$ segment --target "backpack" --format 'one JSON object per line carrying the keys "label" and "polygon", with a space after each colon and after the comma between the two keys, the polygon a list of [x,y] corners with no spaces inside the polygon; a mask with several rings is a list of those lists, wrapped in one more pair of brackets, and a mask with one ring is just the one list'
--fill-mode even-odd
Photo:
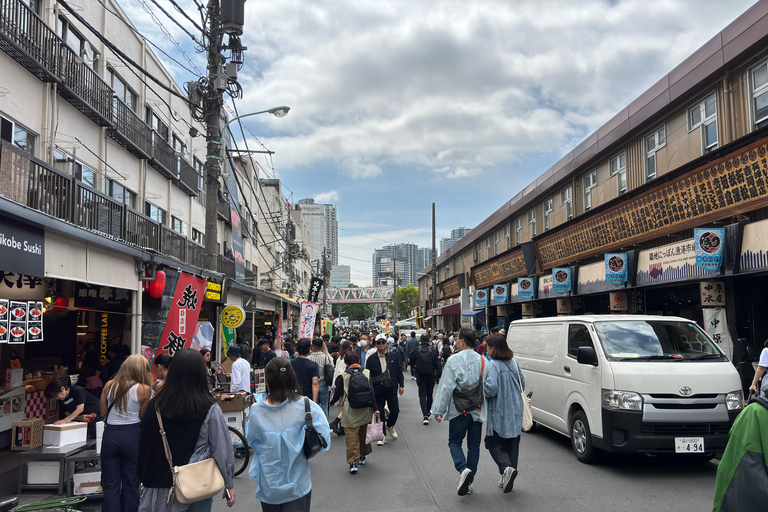
{"label": "backpack", "polygon": [[453,402],[458,412],[466,416],[468,412],[470,412],[476,409],[481,410],[484,402],[483,386],[484,384],[483,378],[485,358],[481,357],[482,363],[480,376],[477,382],[466,389],[462,389],[458,388],[453,391]]}
{"label": "backpack", "polygon": [[442,357],[443,361],[447,361],[448,358],[452,355],[452,351],[450,346],[446,345],[444,345],[442,349]]}
{"label": "backpack", "polygon": [[347,396],[350,407],[357,409],[372,407],[372,395],[370,387],[370,382],[361,369],[355,368],[353,369],[347,369],[346,372],[350,374],[348,385]]}
{"label": "backpack", "polygon": [[432,349],[428,346],[423,345],[418,348],[415,366],[415,370],[418,374],[429,375],[434,373],[433,364],[433,354]]}

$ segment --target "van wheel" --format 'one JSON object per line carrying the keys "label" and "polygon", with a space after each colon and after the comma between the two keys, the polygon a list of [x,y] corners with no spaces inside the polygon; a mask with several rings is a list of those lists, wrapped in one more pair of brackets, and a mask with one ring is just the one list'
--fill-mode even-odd
{"label": "van wheel", "polygon": [[571,440],[572,448],[579,461],[587,464],[592,462],[595,456],[591,433],[585,413],[579,409],[573,416],[571,427]]}

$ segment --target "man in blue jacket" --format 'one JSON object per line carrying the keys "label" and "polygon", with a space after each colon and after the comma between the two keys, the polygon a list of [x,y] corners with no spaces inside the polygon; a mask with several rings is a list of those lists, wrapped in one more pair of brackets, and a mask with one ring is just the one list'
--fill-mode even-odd
{"label": "man in blue jacket", "polygon": [[[394,428],[399,415],[399,407],[398,394],[402,395],[404,391],[404,379],[401,359],[396,350],[387,350],[387,337],[383,334],[378,334],[375,339],[376,352],[369,355],[366,361],[366,368],[370,371],[371,379],[374,389],[375,397],[379,411],[384,411],[384,405],[387,404],[389,412],[387,418],[386,425],[393,440],[399,436]],[[377,443],[379,445],[385,445],[386,439]]]}

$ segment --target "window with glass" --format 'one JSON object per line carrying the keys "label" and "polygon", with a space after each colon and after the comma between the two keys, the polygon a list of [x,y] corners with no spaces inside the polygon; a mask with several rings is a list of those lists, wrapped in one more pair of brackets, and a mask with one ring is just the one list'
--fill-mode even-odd
{"label": "window with glass", "polygon": [[178,233],[186,236],[186,223],[180,219],[172,215],[171,220],[171,229]]}
{"label": "window with glass", "polygon": [[572,186],[569,186],[561,190],[561,206],[565,206],[566,212],[566,218],[569,219],[573,218],[573,209],[572,190]]}
{"label": "window with glass", "polygon": [[509,225],[505,225],[504,228],[504,237],[506,241],[506,248],[507,250],[511,248],[510,229]]}
{"label": "window with glass", "polygon": [[755,130],[768,126],[768,59],[760,64],[751,69],[750,75],[751,79],[752,107],[752,112]]}
{"label": "window with glass", "polygon": [[584,210],[589,211],[592,207],[592,190],[596,187],[597,183],[596,174],[596,170],[592,170],[592,171],[583,176],[584,198]]}
{"label": "window with glass", "polygon": [[197,175],[198,189],[198,194],[195,199],[199,204],[205,205],[206,188],[205,177],[204,165],[196,156],[193,160],[193,166]]}
{"label": "window with glass", "polygon": [[36,135],[30,131],[9,119],[0,115],[0,138],[9,142],[30,153],[31,156],[35,156],[36,144]]}
{"label": "window with glass", "polygon": [[707,153],[718,148],[717,121],[716,97],[714,93],[690,108],[688,112],[688,127],[690,131],[701,126],[702,145],[703,153]]}
{"label": "window with glass", "polygon": [[623,152],[610,159],[610,176],[617,176],[618,186],[618,195],[625,193],[627,190],[626,163],[626,152]]}
{"label": "window with glass", "polygon": [[200,245],[204,245],[204,234],[200,231],[194,228],[192,230],[192,241]]}
{"label": "window with glass", "polygon": [[476,249],[478,256],[478,261],[482,261],[483,255],[483,246],[482,242],[481,242],[477,244]]}
{"label": "window with glass", "polygon": [[544,231],[550,230],[550,216],[553,210],[553,198],[548,198],[550,199],[545,200],[543,204],[543,227]]}
{"label": "window with glass", "polygon": [[666,145],[666,140],[665,127],[663,126],[646,136],[644,140],[645,152],[645,174],[646,182],[656,178],[657,176],[657,151]]}
{"label": "window with glass", "polygon": [[501,232],[497,231],[494,236],[494,254],[499,254],[499,249],[500,233]]}
{"label": "window with glass", "polygon": [[136,194],[130,190],[126,188],[120,183],[111,179],[106,179],[106,193],[119,202],[124,202],[128,207],[135,209],[136,207]]}
{"label": "window with glass", "polygon": [[66,18],[62,16],[59,17],[58,34],[64,41],[69,48],[81,59],[84,65],[98,72],[99,66],[98,62],[99,58],[99,54],[89,42],[79,33],[74,29]]}
{"label": "window with glass", "polygon": [[528,222],[531,232],[531,236],[534,237],[537,235],[536,226],[536,213],[535,208],[530,210],[529,210],[527,214]]}
{"label": "window with glass", "polygon": [[76,159],[73,164],[73,169],[75,178],[79,180],[85,184],[95,189],[97,188],[97,184],[96,171]]}
{"label": "window with glass", "polygon": [[487,237],[485,241],[486,251],[487,257],[489,258],[492,256],[491,251],[490,241],[490,237]]}
{"label": "window with glass", "polygon": [[592,347],[594,346],[587,326],[583,324],[570,324],[568,328],[568,357],[577,358],[578,348],[583,347]]}
{"label": "window with glass", "polygon": [[522,218],[517,218],[515,221],[515,245],[519,245],[521,242],[522,222]]}
{"label": "window with glass", "polygon": [[163,122],[160,118],[151,108],[147,107],[146,111],[147,113],[147,123],[164,141],[169,141],[169,134],[170,136],[168,125]]}
{"label": "window with glass", "polygon": [[107,66],[106,71],[107,77],[107,81],[113,89],[115,96],[129,107],[131,110],[136,111],[138,103],[137,95],[129,87],[114,70],[111,66]]}
{"label": "window with glass", "polygon": [[145,215],[153,220],[162,224],[165,224],[165,218],[166,212],[162,209],[155,205],[149,202],[145,202]]}

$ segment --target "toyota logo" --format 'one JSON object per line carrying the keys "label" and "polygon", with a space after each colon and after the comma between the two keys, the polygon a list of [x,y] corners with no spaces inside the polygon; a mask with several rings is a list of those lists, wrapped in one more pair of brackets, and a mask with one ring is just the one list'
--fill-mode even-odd
{"label": "toyota logo", "polygon": [[691,395],[692,391],[690,387],[686,386],[684,386],[679,389],[681,395],[682,395],[686,396]]}

